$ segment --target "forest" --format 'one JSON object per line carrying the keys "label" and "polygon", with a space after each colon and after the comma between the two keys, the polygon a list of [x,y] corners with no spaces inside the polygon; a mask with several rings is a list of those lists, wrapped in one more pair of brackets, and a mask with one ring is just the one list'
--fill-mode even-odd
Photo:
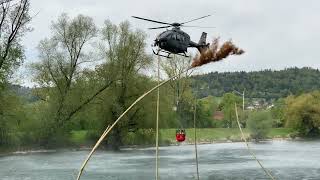
{"label": "forest", "polygon": [[277,71],[273,70],[265,70],[253,72],[225,72],[223,73],[213,72],[206,74],[194,76],[191,78],[193,79],[192,88],[199,98],[210,96],[221,96],[225,93],[234,91],[235,90],[241,92],[245,91],[246,96],[250,98],[263,98],[268,100],[273,99],[283,98],[292,95],[298,95],[305,92],[309,92],[320,89],[320,82],[317,77],[320,77],[320,73],[318,69],[313,69],[308,67],[300,68],[295,67]]}

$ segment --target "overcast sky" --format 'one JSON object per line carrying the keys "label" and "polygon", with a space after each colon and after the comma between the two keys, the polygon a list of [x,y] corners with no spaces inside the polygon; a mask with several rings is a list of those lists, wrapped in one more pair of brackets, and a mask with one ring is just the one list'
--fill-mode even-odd
{"label": "overcast sky", "polygon": [[64,12],[68,13],[72,17],[81,14],[90,16],[94,19],[97,25],[101,27],[105,19],[109,19],[116,24],[128,19],[134,28],[140,28],[146,31],[148,35],[148,47],[150,47],[152,41],[161,30],[147,30],[148,27],[153,27],[159,25],[152,23],[131,18],[132,15],[139,16],[166,22],[181,22],[209,14],[214,16],[191,23],[188,25],[213,26],[217,27],[213,29],[183,28],[183,30],[189,34],[192,40],[197,42],[203,30],[208,33],[208,41],[218,36],[223,40],[233,39],[234,43],[246,51],[244,55],[240,56],[236,56],[219,63],[211,64],[201,68],[200,72],[221,71],[252,71],[264,69],[283,69],[287,67],[302,67],[306,66],[316,68],[320,67],[318,47],[320,40],[320,25],[319,21],[320,15],[320,1],[312,0],[305,1],[297,0],[185,0],[164,0],[158,1],[146,0],[51,0],[31,0],[32,14],[37,14],[30,25],[35,29],[25,37],[23,43],[26,49],[26,64],[38,60],[36,47],[41,39],[50,36],[50,29],[51,21],[55,21],[60,14]]}

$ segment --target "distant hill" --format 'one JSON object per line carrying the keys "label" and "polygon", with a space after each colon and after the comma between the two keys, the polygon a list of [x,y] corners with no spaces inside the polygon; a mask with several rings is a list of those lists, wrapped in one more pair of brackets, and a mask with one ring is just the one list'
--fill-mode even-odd
{"label": "distant hill", "polygon": [[245,88],[245,93],[246,97],[256,98],[275,99],[287,96],[291,94],[296,95],[304,92],[308,92],[316,90],[320,90],[320,72],[318,69],[306,68],[289,68],[284,70],[276,71],[271,70],[267,70],[252,72],[226,72],[222,73],[214,72],[202,75],[197,75],[192,77],[193,80],[192,87],[198,98],[208,97],[209,95],[214,96],[221,96],[225,93],[235,90],[242,92]]}

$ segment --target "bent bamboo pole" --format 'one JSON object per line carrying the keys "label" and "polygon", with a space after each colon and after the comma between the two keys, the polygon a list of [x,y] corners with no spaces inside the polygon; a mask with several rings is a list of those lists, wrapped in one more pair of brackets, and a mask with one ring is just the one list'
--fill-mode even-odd
{"label": "bent bamboo pole", "polygon": [[95,151],[99,145],[103,140],[106,135],[106,133],[108,130],[110,126],[109,124],[108,126],[104,132],[95,145],[91,151],[86,159],[83,163],[81,167],[78,175],[77,180],[79,180],[85,167],[92,155]]}
{"label": "bent bamboo pole", "polygon": [[79,171],[78,175],[77,180],[80,180],[80,178],[85,167],[92,155],[103,140],[109,133],[113,128],[121,119],[126,113],[130,110],[140,101],[152,92],[157,89],[164,85],[170,81],[176,78],[180,75],[195,67],[189,67],[184,71],[172,77],[165,81],[164,81],[143,94],[128,107],[118,118],[111,126],[108,126],[95,145],[82,165]]}

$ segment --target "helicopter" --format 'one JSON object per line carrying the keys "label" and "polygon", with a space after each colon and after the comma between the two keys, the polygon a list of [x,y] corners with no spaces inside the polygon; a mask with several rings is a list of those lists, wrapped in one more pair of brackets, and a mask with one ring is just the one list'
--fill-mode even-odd
{"label": "helicopter", "polygon": [[214,27],[189,26],[188,26],[184,24],[191,22],[211,16],[212,15],[208,15],[190,20],[185,22],[179,23],[176,22],[172,23],[163,22],[144,18],[135,16],[131,16],[134,18],[147,21],[166,25],[164,26],[149,28],[150,29],[159,29],[168,28],[172,27],[172,29],[168,29],[165,31],[159,34],[154,41],[153,47],[158,47],[156,51],[156,52],[152,49],[154,54],[160,56],[168,58],[172,58],[169,56],[172,54],[182,55],[180,56],[189,57],[186,53],[187,53],[187,49],[190,47],[195,48],[197,48],[200,53],[207,49],[209,47],[210,43],[206,43],[207,32],[203,32],[198,43],[194,42],[190,40],[190,36],[185,32],[180,29],[180,27],[188,27],[211,28],[216,28]]}

